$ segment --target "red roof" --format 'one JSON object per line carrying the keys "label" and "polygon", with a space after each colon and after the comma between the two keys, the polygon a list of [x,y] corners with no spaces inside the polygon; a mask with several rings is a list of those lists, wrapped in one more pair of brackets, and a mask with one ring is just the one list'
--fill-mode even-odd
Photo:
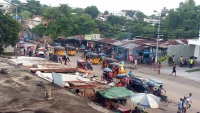
{"label": "red roof", "polygon": [[175,40],[168,40],[169,44],[172,45],[178,45],[179,43]]}
{"label": "red roof", "polygon": [[184,39],[181,39],[182,42],[186,44],[188,44],[188,40]]}

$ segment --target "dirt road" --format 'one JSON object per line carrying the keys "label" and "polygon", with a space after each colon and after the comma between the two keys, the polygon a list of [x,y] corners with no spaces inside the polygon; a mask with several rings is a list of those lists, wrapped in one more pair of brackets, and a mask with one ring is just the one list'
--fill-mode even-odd
{"label": "dirt road", "polygon": [[[184,98],[182,97],[191,93],[194,95],[191,98],[192,102],[193,101],[191,109],[187,112],[190,113],[195,113],[199,111],[200,111],[199,104],[200,106],[200,97],[199,99],[200,92],[199,87],[195,87],[195,85],[189,85],[191,84],[187,83],[187,79],[179,78],[178,77],[176,78],[172,76],[165,74],[158,75],[157,72],[152,71],[149,67],[139,66],[138,69],[134,69],[133,71],[134,75],[139,76],[146,78],[152,77],[156,79],[162,80],[164,83],[164,87],[167,91],[166,95],[167,93],[168,99],[172,102],[168,105],[170,106],[164,106],[161,104],[159,109],[145,109],[151,113],[176,113],[177,111],[177,104],[176,104],[180,98]],[[95,75],[98,76],[100,78],[102,74],[102,70],[100,66],[101,65],[93,65],[94,70],[92,71],[94,76]],[[80,59],[82,54],[79,53],[78,55],[70,57],[71,63],[71,67],[76,67],[76,63],[77,59]],[[134,106],[130,103],[128,103],[127,106],[128,107],[132,109],[133,107]],[[176,81],[174,80],[172,79],[176,79]],[[31,44],[34,45],[36,44]]]}

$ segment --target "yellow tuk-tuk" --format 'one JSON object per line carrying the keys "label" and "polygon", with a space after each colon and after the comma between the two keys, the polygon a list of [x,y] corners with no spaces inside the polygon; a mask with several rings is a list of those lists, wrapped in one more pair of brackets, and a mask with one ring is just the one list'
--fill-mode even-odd
{"label": "yellow tuk-tuk", "polygon": [[76,53],[75,47],[73,46],[66,46],[65,49],[68,55],[74,56]]}
{"label": "yellow tuk-tuk", "polygon": [[113,70],[115,70],[114,73],[113,77],[114,76],[117,76],[117,74],[121,74],[126,75],[127,73],[123,64],[115,63],[109,63],[108,69],[109,68]]}
{"label": "yellow tuk-tuk", "polygon": [[57,55],[63,55],[63,54],[65,50],[65,48],[60,46],[56,46],[54,49],[54,54]]}
{"label": "yellow tuk-tuk", "polygon": [[85,58],[87,61],[87,58],[90,58],[90,62],[93,64],[98,64],[99,62],[99,55],[95,53],[90,52],[88,53],[87,53]]}
{"label": "yellow tuk-tuk", "polygon": [[102,59],[103,61],[102,65],[102,69],[107,68],[108,68],[108,64],[113,63],[118,63],[118,60],[110,58],[106,58]]}

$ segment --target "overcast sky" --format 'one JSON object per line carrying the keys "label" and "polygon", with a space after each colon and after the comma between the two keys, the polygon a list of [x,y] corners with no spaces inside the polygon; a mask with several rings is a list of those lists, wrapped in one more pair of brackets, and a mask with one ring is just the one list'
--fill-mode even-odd
{"label": "overcast sky", "polygon": [[[180,2],[185,2],[185,0],[40,0],[41,3],[53,6],[57,6],[60,4],[68,4],[72,7],[76,7],[85,8],[88,6],[94,5],[97,6],[100,11],[103,12],[106,10],[107,10],[110,12],[114,11],[129,10],[139,10],[143,12],[148,15],[149,15],[153,14],[153,10],[162,11],[160,10],[164,7],[168,8],[166,9],[176,8],[178,7]],[[196,4],[199,5],[200,5],[200,0],[195,0]],[[24,1],[26,0],[22,0],[20,1]],[[0,1],[4,1],[2,0],[0,0]]]}

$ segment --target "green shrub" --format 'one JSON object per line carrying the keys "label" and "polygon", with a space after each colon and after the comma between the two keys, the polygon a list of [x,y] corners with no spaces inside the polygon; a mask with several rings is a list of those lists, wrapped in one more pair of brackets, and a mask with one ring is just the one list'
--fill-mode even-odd
{"label": "green shrub", "polygon": [[169,58],[170,57],[166,55],[158,59],[158,62],[162,62]]}
{"label": "green shrub", "polygon": [[149,113],[147,111],[143,111],[142,113]]}
{"label": "green shrub", "polygon": [[4,52],[3,55],[8,56],[12,54],[8,52]]}

